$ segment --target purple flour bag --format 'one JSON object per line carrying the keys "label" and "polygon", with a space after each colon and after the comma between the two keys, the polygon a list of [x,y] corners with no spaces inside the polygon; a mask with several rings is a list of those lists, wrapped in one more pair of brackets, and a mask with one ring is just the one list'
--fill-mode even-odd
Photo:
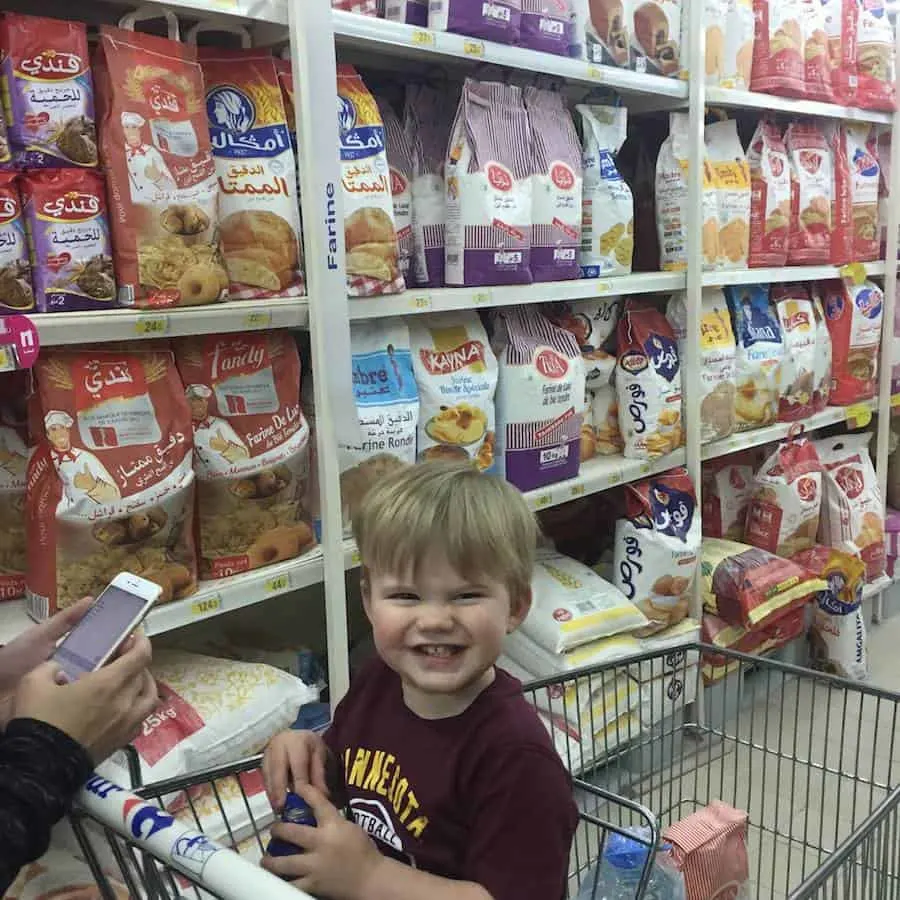
{"label": "purple flour bag", "polygon": [[521,31],[522,0],[430,0],[428,26],[435,30],[448,31],[505,44],[519,44]]}
{"label": "purple flour bag", "polygon": [[582,214],[582,171],[580,146],[573,122],[562,95],[556,92],[525,87],[524,96],[533,138],[534,162],[532,217],[532,239],[530,267],[533,280],[538,282],[580,278],[578,254],[581,238]]}
{"label": "purple flour bag", "polygon": [[522,0],[521,33],[519,43],[526,48],[564,56],[570,55],[576,40],[576,22],[571,0]]}
{"label": "purple flour bag", "polygon": [[389,170],[393,207],[394,223],[399,249],[398,264],[401,273],[405,279],[409,278],[413,255],[413,219],[412,178],[413,166],[410,146],[404,129],[390,103],[384,97],[375,97],[385,130],[385,149]]}
{"label": "purple flour bag", "polygon": [[422,85],[408,85],[404,113],[404,127],[412,154],[413,249],[414,253],[410,285],[420,287],[439,287],[444,285],[444,266],[446,209],[444,174],[450,132],[457,104],[447,90],[438,90]]}
{"label": "purple flour bag", "polygon": [[385,10],[385,20],[394,21],[416,26],[428,27],[428,0],[387,0]]}
{"label": "purple flour bag", "polygon": [[521,89],[512,85],[467,79],[451,134],[445,171],[447,214],[445,241],[445,277],[448,285],[494,285],[531,283],[530,258],[532,222],[532,138]]}

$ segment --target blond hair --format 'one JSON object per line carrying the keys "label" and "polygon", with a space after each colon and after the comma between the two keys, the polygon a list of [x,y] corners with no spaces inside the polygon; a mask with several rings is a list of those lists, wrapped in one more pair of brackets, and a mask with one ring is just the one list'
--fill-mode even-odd
{"label": "blond hair", "polygon": [[380,573],[404,573],[411,567],[414,574],[431,552],[443,553],[449,565],[465,578],[475,582],[486,576],[504,584],[513,598],[523,596],[530,588],[538,532],[537,523],[520,492],[501,478],[481,474],[471,463],[432,461],[402,468],[379,481],[366,495],[353,521],[353,529],[364,568]]}

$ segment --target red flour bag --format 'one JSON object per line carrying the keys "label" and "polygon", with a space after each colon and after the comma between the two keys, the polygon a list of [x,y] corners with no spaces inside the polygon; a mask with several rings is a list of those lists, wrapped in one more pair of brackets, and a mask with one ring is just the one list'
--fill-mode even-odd
{"label": "red flour bag", "polygon": [[824,102],[834,102],[832,61],[829,51],[828,37],[826,31],[826,8],[822,0],[802,0],[802,24],[804,44],[803,51],[804,61],[805,95],[808,99]]}
{"label": "red flour bag", "polygon": [[825,15],[825,29],[828,41],[834,102],[846,105],[853,105],[857,86],[857,24],[859,12],[858,0],[821,0]]}
{"label": "red flour bag", "polygon": [[805,92],[803,45],[803,0],[779,0],[775,3],[768,0],[753,0],[755,27],[751,81],[750,90],[785,96],[803,96]]}
{"label": "red flour bag", "polygon": [[750,233],[748,267],[784,267],[787,260],[791,204],[791,185],[790,166],[780,129],[773,121],[760,120],[747,151],[747,161],[750,169],[751,189]]}
{"label": "red flour bag", "polygon": [[0,172],[0,314],[32,311],[35,305],[29,251],[18,180],[14,172]]}
{"label": "red flour bag", "polygon": [[28,546],[27,594],[31,615],[40,620],[88,595],[96,596],[118,572],[129,571],[159,584],[163,590],[160,603],[183,597],[196,590],[196,562],[193,537],[194,481],[190,414],[172,352],[157,349],[58,350],[42,355],[32,371],[37,384],[29,409],[31,433],[39,438],[28,468],[26,502]]}
{"label": "red flour bag", "polygon": [[822,131],[813,123],[792,122],[788,127],[785,137],[785,143],[791,165],[791,220],[788,253],[788,265],[829,264],[831,249],[833,178],[833,166],[832,155]]}
{"label": "red flour bag", "polygon": [[846,133],[843,124],[838,122],[828,122],[823,125],[823,130],[829,144],[833,161],[833,182],[831,260],[832,265],[844,265],[854,260],[853,250],[851,182],[851,171],[847,153]]}
{"label": "red flour bag", "polygon": [[25,509],[26,470],[31,451],[28,435],[25,401],[27,373],[21,371],[0,375],[0,601],[15,599],[25,594],[26,551]]}
{"label": "red flour bag", "polygon": [[859,0],[858,7],[856,59],[857,64],[858,84],[854,101],[860,108],[892,111],[896,108],[895,89],[895,68],[896,64],[894,32],[884,0]]}

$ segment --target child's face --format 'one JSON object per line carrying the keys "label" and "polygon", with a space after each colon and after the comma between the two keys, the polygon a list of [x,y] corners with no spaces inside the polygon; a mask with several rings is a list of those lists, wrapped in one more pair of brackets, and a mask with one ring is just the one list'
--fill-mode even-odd
{"label": "child's face", "polygon": [[401,676],[407,705],[419,714],[429,718],[461,713],[494,678],[493,666],[501,652],[504,637],[524,619],[530,605],[530,597],[513,599],[505,585],[490,578],[469,581],[452,568],[440,552],[422,561],[416,578],[412,572],[388,574],[369,571],[363,594],[366,611],[373,628],[374,641],[382,659]]}

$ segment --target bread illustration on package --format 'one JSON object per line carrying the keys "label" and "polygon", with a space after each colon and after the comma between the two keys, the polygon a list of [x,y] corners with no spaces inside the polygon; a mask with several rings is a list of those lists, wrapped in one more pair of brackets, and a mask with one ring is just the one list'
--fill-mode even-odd
{"label": "bread illustration on package", "polygon": [[28,467],[26,491],[26,521],[28,544],[27,598],[32,616],[42,619],[88,595],[96,596],[118,572],[129,571],[161,585],[161,603],[184,597],[196,590],[197,573],[193,534],[194,502],[193,448],[190,415],[172,353],[162,349],[106,349],[43,352],[32,372],[36,383],[29,407],[30,432],[39,437]]}
{"label": "bread illustration on package", "polygon": [[[9,13],[0,18],[0,83],[12,154],[17,165],[24,168],[69,167],[96,167],[98,162],[93,91],[88,52],[87,27],[81,23]],[[0,146],[0,163],[4,155]]]}
{"label": "bread illustration on package", "polygon": [[197,479],[200,577],[221,578],[301,555],[315,543],[307,503],[309,468],[309,429],[300,405],[300,359],[294,339],[286,330],[179,339],[175,344],[176,361],[190,409],[194,440],[194,467]]}
{"label": "bread illustration on package", "polygon": [[15,174],[11,172],[0,172],[0,313],[25,312],[33,310],[35,304],[31,278],[31,266],[19,188]]}
{"label": "bread illustration on package", "polygon": [[304,294],[296,171],[285,108],[273,57],[264,51],[202,48],[199,53],[206,89],[206,108],[219,191],[220,240],[230,282],[229,295],[232,299],[258,299],[274,296],[296,296]]}
{"label": "bread illustration on package", "polygon": [[101,136],[100,151],[106,175],[120,304],[153,309],[208,304],[227,297],[229,279],[219,249],[218,218],[219,193],[206,116],[202,73],[196,59],[197,47],[175,40],[102,25],[94,67]]}

